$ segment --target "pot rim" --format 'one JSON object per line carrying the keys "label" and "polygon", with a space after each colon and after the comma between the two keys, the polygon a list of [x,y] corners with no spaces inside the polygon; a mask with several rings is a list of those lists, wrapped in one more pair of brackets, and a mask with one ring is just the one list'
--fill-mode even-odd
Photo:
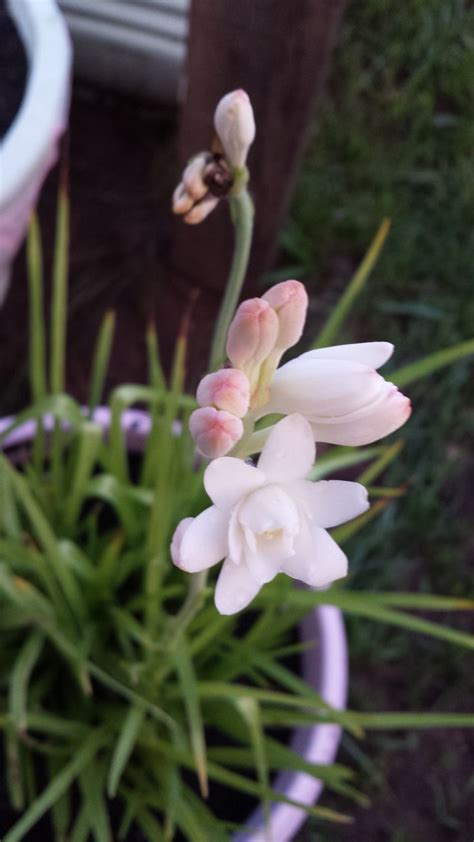
{"label": "pot rim", "polygon": [[[334,606],[321,605],[310,612],[300,624],[301,636],[305,642],[314,641],[316,645],[304,651],[302,659],[302,676],[335,710],[344,710],[347,702],[348,684],[348,649],[342,612]],[[233,842],[290,842],[308,817],[303,809],[283,803],[278,803],[271,806],[269,822],[266,827],[262,810],[258,808],[253,812],[242,830],[232,836]],[[332,723],[295,729],[289,746],[309,762],[324,765],[332,764],[336,756],[343,731],[339,725]],[[320,796],[324,787],[323,782],[303,772],[284,771],[277,776],[272,788],[290,798],[307,805],[313,805]],[[142,410],[127,409],[122,413],[122,424],[130,451],[141,451],[151,426],[149,414]],[[36,421],[28,421],[9,434],[2,443],[2,449],[15,448],[27,444],[34,434],[36,427]],[[104,430],[108,428],[110,421],[110,409],[101,406],[94,411],[93,418]],[[13,423],[14,417],[0,419],[0,435]],[[50,416],[45,416],[44,423],[46,430],[52,429],[55,420]]]}

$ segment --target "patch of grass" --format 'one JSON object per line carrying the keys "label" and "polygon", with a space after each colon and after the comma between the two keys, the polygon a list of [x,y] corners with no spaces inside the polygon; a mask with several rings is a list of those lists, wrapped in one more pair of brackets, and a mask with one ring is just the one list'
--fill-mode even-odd
{"label": "patch of grass", "polygon": [[[302,170],[293,205],[282,238],[284,260],[312,289],[313,330],[321,325],[362,257],[383,216],[392,218],[392,228],[381,258],[339,342],[386,338],[395,343],[397,366],[474,335],[474,85],[474,4],[457,0],[368,0],[349,4],[334,59],[327,93]],[[379,520],[348,548],[354,582],[360,587],[416,589],[464,595],[472,588],[473,544],[471,540],[474,412],[471,361],[453,366],[408,390],[415,406],[413,416],[404,431],[406,445],[401,457],[386,475],[386,484],[408,482],[407,495],[388,508]],[[466,657],[437,644],[424,642],[359,620],[350,623],[353,704],[360,709],[455,709],[472,697],[474,680],[467,678]],[[456,838],[454,823],[466,814],[468,798],[450,802],[452,828],[443,827],[439,794],[447,782],[443,770],[449,758],[451,775],[461,783],[462,764],[450,750],[449,737],[437,741],[439,760],[422,797],[427,824],[417,826],[401,803],[403,787],[388,778],[401,749],[393,746],[393,736],[379,735],[363,747],[386,778],[382,786],[370,775],[366,778],[375,800],[369,836],[366,822],[347,831],[314,829],[303,838],[321,842],[360,838],[419,842],[423,838]],[[421,768],[413,759],[421,748],[409,741],[405,747],[405,775]],[[382,806],[390,818],[391,836],[381,819]],[[413,780],[412,806],[416,806],[417,790]],[[423,747],[434,738],[423,736]]]}

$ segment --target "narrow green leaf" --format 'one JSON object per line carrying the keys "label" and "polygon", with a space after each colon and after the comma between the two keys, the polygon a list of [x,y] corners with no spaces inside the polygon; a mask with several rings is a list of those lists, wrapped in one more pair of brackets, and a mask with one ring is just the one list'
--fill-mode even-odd
{"label": "narrow green leaf", "polygon": [[78,751],[70,762],[64,766],[59,774],[51,781],[43,792],[38,797],[25,811],[19,821],[4,835],[4,842],[20,842],[24,839],[25,835],[53,805],[71,785],[97,752],[105,741],[103,732],[93,732]]}
{"label": "narrow green leaf", "polygon": [[311,472],[308,479],[315,481],[323,478],[333,473],[356,465],[370,460],[385,452],[386,448],[382,446],[376,446],[367,448],[341,447],[333,447],[317,459],[316,463]]}
{"label": "narrow green leaf", "polygon": [[185,641],[181,639],[175,654],[175,662],[182,692],[182,696],[186,709],[190,735],[190,740],[195,761],[201,793],[204,798],[208,798],[208,783],[206,765],[206,744],[198,691],[194,669]]}
{"label": "narrow green leaf", "polygon": [[375,501],[366,512],[349,522],[331,530],[331,535],[337,543],[342,544],[357,533],[370,522],[375,518],[386,508],[390,501],[385,499]]}
{"label": "narrow green leaf", "polygon": [[404,440],[398,440],[384,450],[381,454],[366,470],[362,472],[357,479],[357,481],[366,486],[374,482],[400,453],[404,446]]}
{"label": "narrow green leaf", "polygon": [[[337,606],[346,613],[364,617],[426,635],[469,649],[474,649],[474,636],[465,632],[456,630],[439,623],[435,623],[418,617],[414,617],[404,612],[385,607],[383,600],[378,604],[376,593],[348,592],[339,588],[331,588],[323,593],[325,603]],[[310,607],[321,600],[316,594],[310,591],[299,591],[293,590],[288,595],[288,602]]]}
{"label": "narrow green leaf", "polygon": [[[269,771],[266,753],[265,739],[263,727],[260,714],[260,708],[259,704],[255,699],[249,698],[237,698],[235,703],[237,708],[247,724],[249,731],[251,744],[253,749],[255,764],[257,775],[262,792],[268,791],[269,787]],[[262,808],[266,826],[268,826],[270,815],[270,804],[264,795],[262,803]]]}
{"label": "narrow green leaf", "polygon": [[111,842],[112,834],[107,805],[105,797],[105,764],[94,759],[84,770],[79,777],[79,782],[84,803],[87,807],[87,812],[89,817],[90,829],[96,842]]}
{"label": "narrow green leaf", "polygon": [[9,711],[16,730],[20,732],[25,732],[27,727],[28,687],[30,676],[39,658],[44,642],[44,637],[41,631],[33,631],[21,649],[13,667],[10,678],[9,697]]}
{"label": "narrow green leaf", "polygon": [[30,221],[27,242],[27,258],[29,293],[30,356],[30,386],[33,399],[37,400],[44,397],[47,389],[46,376],[46,348],[43,291],[43,259],[40,229],[36,212],[33,212]]}
{"label": "narrow green leaf", "polygon": [[367,730],[406,729],[457,728],[474,728],[474,713],[428,712],[379,712],[375,713],[356,713],[357,718],[363,728]]}
{"label": "narrow green leaf", "polygon": [[378,259],[390,228],[390,220],[384,219],[381,224],[361,264],[324,325],[313,347],[318,348],[329,346],[336,340],[341,328],[351,309],[354,302],[362,291]]}
{"label": "narrow green leaf", "polygon": [[142,725],[144,717],[144,709],[140,706],[134,706],[130,708],[124,720],[123,725],[112,758],[110,765],[107,782],[107,791],[110,798],[115,797],[121,777],[128,761],[133,751],[137,737]]}
{"label": "narrow green leaf", "polygon": [[67,300],[68,260],[69,238],[69,200],[65,186],[61,183],[58,195],[55,245],[53,263],[53,279],[51,303],[51,332],[50,343],[51,353],[50,376],[51,388],[53,392],[62,392],[64,388],[65,376]]}
{"label": "narrow green leaf", "polygon": [[94,353],[91,373],[90,378],[90,388],[88,405],[90,415],[100,403],[109,365],[115,329],[115,313],[109,310],[105,315],[100,328]]}
{"label": "narrow green leaf", "polygon": [[[68,788],[55,802],[50,809],[55,839],[55,842],[67,842],[67,832],[69,827],[71,814],[70,792]],[[54,756],[48,757],[49,777],[51,779],[61,772],[62,766],[62,760]]]}
{"label": "narrow green leaf", "polygon": [[166,391],[166,383],[160,359],[158,339],[156,327],[152,322],[148,328],[146,334],[146,340],[148,360],[148,377],[151,387],[157,390]]}
{"label": "narrow green leaf", "polygon": [[71,530],[75,525],[87,492],[87,485],[93,472],[102,440],[102,430],[97,424],[87,421],[82,426],[78,435],[78,442],[76,443],[75,464],[64,509],[64,524],[66,529]]}
{"label": "narrow green leaf", "polygon": [[472,339],[449,347],[429,355],[413,363],[407,365],[397,370],[390,375],[391,381],[401,388],[411,383],[423,378],[444,367],[474,354],[474,339]]}

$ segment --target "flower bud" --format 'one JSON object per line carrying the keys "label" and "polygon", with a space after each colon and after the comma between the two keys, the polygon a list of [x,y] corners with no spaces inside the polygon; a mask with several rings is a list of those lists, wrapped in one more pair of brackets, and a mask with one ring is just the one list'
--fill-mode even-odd
{"label": "flower bud", "polygon": [[308,303],[308,297],[304,285],[297,280],[287,280],[272,287],[263,295],[263,299],[268,302],[277,314],[279,323],[279,330],[276,342],[276,349],[283,352],[296,344],[301,337],[305,322]]}
{"label": "flower bud", "polygon": [[183,182],[180,182],[173,193],[172,202],[172,207],[173,213],[180,215],[185,214],[193,207],[194,202],[184,186]]}
{"label": "flower bud", "polygon": [[198,448],[204,456],[211,458],[223,456],[228,453],[241,438],[244,431],[243,424],[241,420],[227,411],[219,410],[208,406],[194,411],[190,417],[189,428],[192,436]]}
{"label": "flower bud", "polygon": [[172,561],[177,567],[181,567],[180,552],[181,544],[185,533],[190,525],[194,521],[194,517],[188,517],[181,520],[176,528],[172,538],[170,549]]}
{"label": "flower bud", "polygon": [[220,410],[224,410],[240,418],[244,417],[248,412],[250,397],[250,384],[245,374],[241,370],[228,368],[206,375],[201,381],[197,390],[197,400],[200,406],[213,406]]}
{"label": "flower bud", "polygon": [[208,188],[204,180],[206,167],[210,159],[212,161],[212,154],[205,152],[201,152],[190,161],[184,171],[182,177],[182,182],[186,191],[195,203],[199,201],[208,193]]}
{"label": "flower bud", "polygon": [[219,199],[209,194],[193,206],[184,216],[184,221],[188,224],[197,224],[201,222],[209,215],[219,202]]}
{"label": "flower bud", "polygon": [[218,103],[214,117],[214,123],[217,134],[221,142],[228,162],[232,167],[239,168],[244,167],[249,149],[255,137],[255,124],[253,110],[248,95],[240,88],[224,96]]}
{"label": "flower bud", "polygon": [[253,369],[261,363],[273,351],[278,334],[279,326],[277,314],[268,303],[260,298],[254,298],[242,302],[236,312],[229,329],[227,340],[227,355],[235,368],[246,369]]}

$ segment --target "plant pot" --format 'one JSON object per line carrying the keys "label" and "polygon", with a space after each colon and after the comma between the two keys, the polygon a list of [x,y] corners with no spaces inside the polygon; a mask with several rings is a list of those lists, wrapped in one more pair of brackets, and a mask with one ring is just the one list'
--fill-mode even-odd
{"label": "plant pot", "polygon": [[[334,708],[343,709],[346,703],[348,679],[348,659],[346,637],[341,612],[333,606],[319,606],[302,621],[300,628],[302,640],[315,642],[313,647],[304,650],[302,662],[302,677]],[[304,823],[306,816],[304,810],[282,803],[273,806],[270,812],[270,826],[265,828],[262,810],[256,810],[247,821],[244,828],[233,836],[234,842],[290,842]],[[341,728],[335,724],[324,724],[295,730],[290,742],[292,748],[310,762],[325,765],[334,762],[341,736]],[[314,804],[319,798],[323,789],[323,783],[304,773],[285,772],[276,776],[273,789],[292,799],[308,805]],[[123,424],[130,452],[141,452],[150,429],[150,418],[146,412],[138,410],[128,410],[123,413]],[[35,422],[27,422],[6,437],[1,448],[11,453],[12,461],[21,462],[27,460],[29,444],[35,431]],[[94,420],[107,432],[110,422],[110,413],[107,407],[99,407],[94,414]],[[0,435],[12,422],[12,418],[0,420]],[[44,420],[45,430],[52,429],[53,419],[47,416]]]}
{"label": "plant pot", "polygon": [[28,66],[28,79],[19,110],[3,140],[0,156],[1,183],[0,188],[0,304],[8,288],[11,262],[17,251],[25,234],[30,214],[46,175],[57,159],[58,143],[66,125],[69,101],[71,69],[71,49],[68,33],[62,16],[54,0],[7,0],[7,8],[15,24],[25,49]]}

